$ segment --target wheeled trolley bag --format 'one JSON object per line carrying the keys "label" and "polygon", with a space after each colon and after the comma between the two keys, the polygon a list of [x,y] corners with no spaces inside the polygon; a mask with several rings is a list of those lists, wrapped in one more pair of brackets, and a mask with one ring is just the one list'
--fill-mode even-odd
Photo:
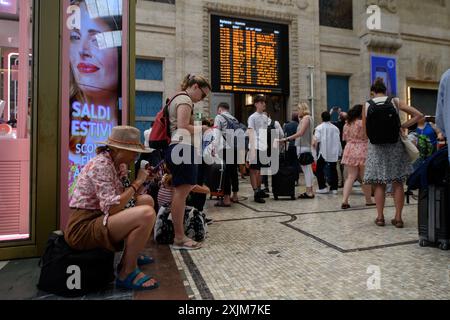
{"label": "wheeled trolley bag", "polygon": [[436,246],[443,250],[450,250],[450,182],[447,180],[447,186],[441,186],[431,185],[426,189],[420,190],[419,195],[418,216],[419,238],[420,236],[419,245],[423,247],[430,246]]}
{"label": "wheeled trolley bag", "polygon": [[272,177],[272,190],[275,200],[279,200],[279,197],[289,197],[293,200],[296,200],[296,195],[295,184],[298,178],[298,171],[294,165],[289,159],[289,155],[286,151],[280,154],[279,169],[277,173]]}
{"label": "wheeled trolley bag", "polygon": [[225,168],[225,164],[222,162],[216,163],[209,165],[205,165],[204,174],[206,187],[207,185],[211,192],[210,194],[211,198],[214,197],[223,198],[224,194],[224,188]]}

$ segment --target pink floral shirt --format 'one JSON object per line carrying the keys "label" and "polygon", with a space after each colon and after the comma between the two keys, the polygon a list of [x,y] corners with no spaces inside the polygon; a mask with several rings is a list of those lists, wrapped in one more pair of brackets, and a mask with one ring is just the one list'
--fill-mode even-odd
{"label": "pink floral shirt", "polygon": [[90,210],[101,210],[106,216],[104,222],[106,223],[110,208],[120,203],[120,196],[124,191],[123,185],[120,181],[119,175],[109,154],[105,152],[98,155],[94,158],[84,167],[79,175],[70,204],[71,208]]}

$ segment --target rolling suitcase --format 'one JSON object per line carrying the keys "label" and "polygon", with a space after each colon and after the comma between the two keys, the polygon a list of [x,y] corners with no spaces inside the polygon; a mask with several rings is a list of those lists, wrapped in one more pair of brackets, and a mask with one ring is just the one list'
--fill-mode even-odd
{"label": "rolling suitcase", "polygon": [[428,189],[420,190],[419,193],[418,223],[419,229],[419,244],[421,247],[432,246],[436,246],[443,250],[450,250],[450,182],[447,180],[447,186],[442,186],[430,185]]}
{"label": "rolling suitcase", "polygon": [[205,165],[204,174],[205,184],[211,191],[210,196],[211,200],[213,197],[224,198],[224,191],[223,187],[224,183],[225,163],[221,162],[209,165]]}
{"label": "rolling suitcase", "polygon": [[281,197],[289,197],[293,200],[296,200],[296,195],[295,184],[297,179],[298,171],[289,161],[288,153],[285,152],[280,154],[280,165],[279,170],[272,178],[272,190],[274,197],[276,201]]}

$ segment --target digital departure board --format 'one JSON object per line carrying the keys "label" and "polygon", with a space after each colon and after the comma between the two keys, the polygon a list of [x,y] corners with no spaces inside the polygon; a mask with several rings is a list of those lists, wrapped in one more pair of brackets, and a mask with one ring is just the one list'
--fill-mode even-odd
{"label": "digital departure board", "polygon": [[288,26],[286,25],[268,23],[236,18],[223,17],[211,15],[211,62],[213,91],[220,92],[260,93],[277,94],[289,94],[289,45]]}

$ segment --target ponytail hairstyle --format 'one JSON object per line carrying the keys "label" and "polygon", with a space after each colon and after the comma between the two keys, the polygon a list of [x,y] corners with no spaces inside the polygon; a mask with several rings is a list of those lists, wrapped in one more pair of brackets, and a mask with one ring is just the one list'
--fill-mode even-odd
{"label": "ponytail hairstyle", "polygon": [[351,109],[350,109],[348,113],[347,124],[351,125],[353,123],[357,120],[361,119],[362,117],[363,107],[361,104],[357,104]]}
{"label": "ponytail hairstyle", "polygon": [[204,76],[197,76],[192,74],[188,74],[183,80],[182,84],[181,85],[181,90],[184,91],[196,84],[201,88],[208,88],[211,92],[212,90],[211,86]]}
{"label": "ponytail hairstyle", "polygon": [[387,92],[387,88],[384,82],[384,79],[380,77],[378,77],[375,81],[370,90],[376,94],[386,94]]}

